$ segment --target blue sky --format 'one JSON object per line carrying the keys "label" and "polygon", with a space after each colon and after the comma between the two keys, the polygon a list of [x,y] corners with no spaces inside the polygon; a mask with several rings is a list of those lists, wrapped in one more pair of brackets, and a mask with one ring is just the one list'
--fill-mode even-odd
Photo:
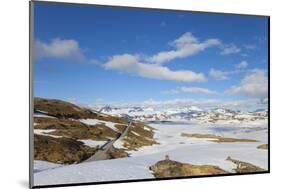
{"label": "blue sky", "polygon": [[266,102],[267,96],[268,45],[267,38],[267,17],[227,15],[141,9],[118,8],[46,3],[36,2],[34,18],[35,59],[34,68],[34,96],[68,100],[72,99],[82,103],[90,103],[103,102],[107,103],[120,102],[141,102],[149,100],[166,101],[176,99],[191,99],[198,100],[202,99],[237,100],[257,100]]}

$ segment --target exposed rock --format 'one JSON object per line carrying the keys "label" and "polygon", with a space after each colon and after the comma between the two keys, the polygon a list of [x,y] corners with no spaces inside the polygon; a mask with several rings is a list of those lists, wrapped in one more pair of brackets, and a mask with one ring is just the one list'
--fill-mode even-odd
{"label": "exposed rock", "polygon": [[114,159],[128,157],[128,153],[121,149],[118,149],[113,147],[111,151],[110,149],[109,155],[109,159]]}
{"label": "exposed rock", "polygon": [[112,110],[112,108],[108,105],[103,107],[98,111],[101,112],[111,112]]}
{"label": "exposed rock", "polygon": [[261,172],[266,171],[266,170],[252,164],[245,162],[233,159],[230,157],[229,157],[225,160],[233,162],[237,167],[233,170],[237,173],[244,173]]}
{"label": "exposed rock", "polygon": [[160,161],[155,164],[155,165],[150,166],[150,170],[152,171],[154,176],[157,178],[182,177],[191,176],[216,175],[221,174],[225,174],[229,173],[225,171],[217,166],[207,165],[196,165],[185,163],[183,163],[171,160],[166,156],[165,160]]}
{"label": "exposed rock", "polygon": [[258,142],[257,140],[251,139],[247,139],[231,138],[223,137],[211,134],[192,134],[182,133],[181,136],[185,137],[198,138],[211,139],[208,141],[220,143],[227,142]]}
{"label": "exposed rock", "polygon": [[261,144],[263,145],[259,145],[257,148],[259,149],[268,150],[268,144]]}

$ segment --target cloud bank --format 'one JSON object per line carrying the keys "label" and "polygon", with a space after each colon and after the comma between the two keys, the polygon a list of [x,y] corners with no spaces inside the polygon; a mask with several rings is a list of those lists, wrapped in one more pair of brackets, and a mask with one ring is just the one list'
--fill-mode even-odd
{"label": "cloud bank", "polygon": [[245,70],[248,66],[248,62],[246,61],[241,61],[241,62],[235,65],[235,70],[231,71],[223,71],[212,68],[211,68],[209,72],[209,76],[215,79],[216,80],[225,80],[229,79],[229,76],[234,74],[243,73],[241,72],[246,72],[246,70]]}
{"label": "cloud bank", "polygon": [[243,78],[239,86],[234,86],[229,89],[230,90],[225,91],[226,94],[231,95],[238,95],[250,97],[254,97],[262,99],[264,99],[268,98],[268,79],[265,71],[263,70],[257,69],[252,71]]}
{"label": "cloud bank", "polygon": [[211,68],[209,72],[209,76],[210,76],[217,80],[224,80],[228,79],[228,74],[230,73],[222,71]]}
{"label": "cloud bank", "polygon": [[123,55],[115,55],[110,58],[109,61],[104,64],[105,69],[112,70],[116,70],[123,73],[127,73],[140,76],[145,78],[149,78],[161,80],[170,80],[184,82],[201,82],[206,80],[203,73],[196,73],[189,70],[179,70],[175,71],[171,70],[167,67],[162,66],[157,64],[153,64],[143,63],[139,61],[140,57],[137,55],[125,54],[121,54]]}

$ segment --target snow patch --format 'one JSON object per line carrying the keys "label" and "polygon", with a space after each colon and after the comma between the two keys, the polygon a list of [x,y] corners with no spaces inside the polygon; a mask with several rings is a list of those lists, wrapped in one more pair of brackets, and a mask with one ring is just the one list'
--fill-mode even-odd
{"label": "snow patch", "polygon": [[151,129],[147,127],[144,126],[144,128],[143,126],[144,130],[149,131],[151,131]]}
{"label": "snow patch", "polygon": [[50,135],[51,134],[47,134],[56,130],[54,129],[34,129],[34,134],[40,135],[47,136],[55,138],[62,138],[62,136]]}
{"label": "snow patch", "polygon": [[141,136],[139,134],[133,131],[130,132],[137,136]]}
{"label": "snow patch", "polygon": [[121,132],[114,126],[119,123],[109,122],[111,121],[106,121],[95,119],[80,119],[80,123],[81,122],[88,125],[93,126],[97,125],[98,124],[103,124],[108,127],[117,132]]}
{"label": "snow patch", "polygon": [[86,145],[90,147],[95,147],[99,146],[100,147],[104,145],[104,144],[108,142],[109,141],[99,141],[93,140],[87,139],[89,140],[77,140],[83,142],[85,146]]}

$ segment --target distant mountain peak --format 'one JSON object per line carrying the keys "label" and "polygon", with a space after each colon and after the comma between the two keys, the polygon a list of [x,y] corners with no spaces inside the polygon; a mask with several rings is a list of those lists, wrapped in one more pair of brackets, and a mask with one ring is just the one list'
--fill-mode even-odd
{"label": "distant mountain peak", "polygon": [[203,111],[203,110],[196,106],[192,106],[188,108],[190,109],[188,110],[193,111]]}
{"label": "distant mountain peak", "polygon": [[107,105],[103,107],[98,111],[101,112],[111,112],[112,110],[112,108],[108,105]]}

